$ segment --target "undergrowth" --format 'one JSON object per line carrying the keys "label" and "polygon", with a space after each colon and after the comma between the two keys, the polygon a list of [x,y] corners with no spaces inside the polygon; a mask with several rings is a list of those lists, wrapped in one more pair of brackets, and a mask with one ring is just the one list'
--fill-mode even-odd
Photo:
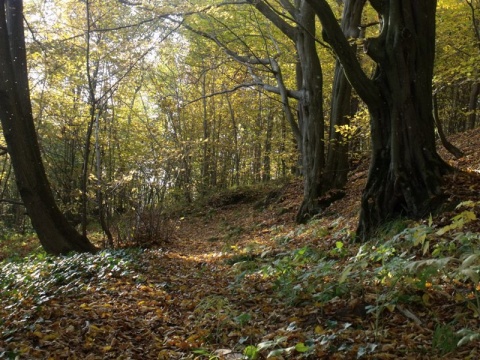
{"label": "undergrowth", "polygon": [[[278,238],[278,244],[285,245],[304,232],[320,231],[325,238],[337,238],[332,249],[318,249],[307,246],[283,252],[269,258],[251,256],[243,258],[251,264],[247,267],[233,267],[244,288],[260,277],[273,287],[272,292],[279,301],[293,307],[313,305],[323,310],[329,302],[348,301],[361,297],[365,312],[361,316],[370,316],[374,323],[375,343],[359,348],[357,357],[374,352],[377,345],[381,343],[383,322],[386,314],[398,311],[421,327],[426,321],[420,314],[428,314],[434,318],[445,304],[460,309],[448,322],[444,320],[437,322],[431,340],[431,351],[444,355],[453,351],[458,347],[480,339],[479,328],[468,328],[468,319],[480,318],[480,234],[463,231],[465,225],[476,220],[474,209],[479,204],[472,202],[463,202],[457,208],[459,213],[443,226],[436,225],[431,218],[423,223],[397,221],[390,224],[373,239],[359,246],[348,243],[351,234],[327,232],[325,228],[318,230],[301,226],[291,233]],[[298,357],[309,356],[317,344],[334,343],[332,336],[314,332],[311,337],[295,345],[287,345],[283,337],[249,346],[244,351],[244,356],[253,360],[263,351],[268,357],[296,353]],[[337,344],[335,351],[340,351],[345,344]],[[254,260],[258,266],[251,265]]]}
{"label": "undergrowth", "polygon": [[[480,234],[468,231],[467,225],[477,220],[478,202],[463,202],[449,220],[436,223],[431,217],[421,222],[398,220],[387,225],[371,240],[362,244],[352,244],[353,233],[345,229],[340,218],[328,225],[318,220],[290,229],[277,224],[266,230],[273,239],[269,246],[251,242],[240,247],[235,240],[251,231],[247,228],[224,223],[225,243],[221,264],[230,270],[224,275],[231,279],[227,293],[209,291],[195,299],[179,299],[177,305],[190,309],[189,322],[193,333],[186,340],[177,342],[197,356],[213,359],[222,358],[210,348],[235,341],[234,349],[246,359],[279,358],[319,358],[333,354],[356,354],[357,358],[375,356],[386,338],[393,314],[401,314],[405,320],[420,328],[430,326],[431,330],[425,332],[429,337],[417,351],[435,356],[447,356],[463,346],[480,340],[480,333],[470,320],[480,318]],[[9,259],[0,262],[0,300],[8,317],[0,320],[1,339],[7,339],[23,330],[42,308],[67,294],[70,300],[88,290],[108,293],[110,284],[119,278],[129,277],[137,291],[152,292],[173,303],[178,295],[177,282],[183,278],[175,275],[157,284],[149,284],[153,269],[161,265],[153,263],[148,272],[139,269],[140,264],[148,254],[136,249],[103,251],[95,255],[77,254],[61,257],[51,257],[38,250],[24,258],[11,246]],[[279,326],[270,335],[258,334],[259,318]],[[349,334],[353,328],[363,333],[372,332],[356,345]],[[296,315],[283,318],[273,312],[265,318],[263,313],[276,307]],[[197,265],[197,270],[201,278],[214,266],[208,262]],[[240,301],[253,305],[260,297],[267,300],[263,308],[241,306]],[[32,326],[31,333],[47,342],[47,335],[40,334]],[[149,305],[159,319],[164,310]],[[200,347],[189,349],[189,339]],[[188,294],[194,290],[182,284]],[[12,321],[21,314],[23,321]],[[138,306],[150,303],[139,300]],[[177,292],[166,295],[171,288]],[[16,244],[23,246],[20,238]]]}

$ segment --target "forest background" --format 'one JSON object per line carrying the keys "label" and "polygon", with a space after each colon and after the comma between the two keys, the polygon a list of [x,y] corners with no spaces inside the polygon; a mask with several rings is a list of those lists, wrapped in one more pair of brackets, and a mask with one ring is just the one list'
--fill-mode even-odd
{"label": "forest background", "polygon": [[[297,176],[310,165],[301,164],[302,140],[302,119],[296,108],[300,98],[298,87],[298,57],[295,45],[272,21],[248,4],[179,3],[159,4],[119,2],[67,2],[29,1],[25,3],[26,34],[33,113],[47,175],[60,208],[74,224],[81,224],[83,234],[90,220],[100,223],[111,246],[113,241],[112,229],[117,228],[117,237],[127,242],[132,227],[138,227],[139,218],[160,213],[171,204],[187,204],[200,197],[228,187],[246,185]],[[436,116],[447,135],[475,127],[477,121],[479,48],[478,43],[478,3],[462,1],[440,1],[438,5],[435,74],[433,86]],[[336,64],[332,48],[318,36],[316,42],[322,70],[322,97],[315,120],[323,134],[316,134],[319,144],[313,153],[315,173],[304,178],[323,178],[320,186],[308,185],[321,180],[305,180],[304,205],[312,207],[306,200],[324,195],[327,190],[344,187],[348,171],[356,159],[370,151],[369,112],[355,94],[338,99],[338,89],[333,91]],[[4,230],[25,231],[28,221],[16,188],[9,157],[2,156],[0,208]],[[378,31],[379,22],[375,11],[367,6],[357,21],[355,36],[350,38],[366,73],[374,71],[374,64],[362,52],[362,45],[368,36]],[[340,20],[343,8],[341,1],[330,4]],[[296,215],[301,221],[315,213],[315,208]],[[116,222],[120,218],[132,220],[124,231]],[[275,11],[286,12],[281,3]],[[293,22],[285,15],[285,25]]]}
{"label": "forest background", "polygon": [[[115,248],[131,245],[146,247],[176,239],[178,224],[199,203],[204,204],[206,219],[217,216],[216,207],[245,200],[246,188],[259,183],[268,187],[298,179],[306,165],[301,156],[304,133],[300,104],[306,100],[298,89],[298,45],[289,36],[288,26],[307,28],[308,23],[296,23],[291,16],[291,4],[281,1],[262,9],[263,2],[225,3],[105,1],[25,1],[26,46],[33,116],[46,172],[57,203],[68,221],[100,247]],[[319,219],[315,214],[345,195],[344,187],[351,185],[350,171],[366,163],[372,148],[368,109],[354,92],[340,102],[337,96],[339,64],[320,24],[315,22],[315,50],[321,62],[322,96],[316,114],[321,123],[318,149],[312,159],[321,159],[320,172],[328,175],[333,165],[338,182],[303,193],[303,203],[295,203],[296,222]],[[438,1],[435,69],[433,83],[433,109],[439,133],[447,136],[475,128],[478,123],[480,39],[478,28],[479,1]],[[1,142],[0,204],[1,240],[6,249],[20,240],[29,248],[36,239],[29,235],[32,229],[17,188],[6,144]],[[374,74],[375,65],[363,52],[369,36],[376,35],[381,24],[373,2],[351,1],[346,4],[360,3],[366,7],[353,22],[354,33],[347,36],[364,72]],[[290,287],[294,305],[304,302],[304,290],[300,275],[289,270],[319,261],[304,247],[274,261],[273,274]],[[468,278],[463,297],[455,299],[466,304],[474,316],[478,317],[478,290],[477,254],[472,258],[463,253],[459,258],[463,267],[453,278]],[[283,346],[283,336],[266,345],[257,334],[251,333],[252,347],[243,347],[243,356],[254,358],[272,347],[278,347],[278,354],[293,350],[299,357],[312,355],[313,344],[298,341],[291,347]],[[222,342],[219,334],[203,334],[197,329],[182,338],[170,337],[162,351],[187,350],[205,344],[204,340]],[[356,265],[344,264],[337,286],[324,302],[340,297],[355,314],[359,307],[341,296],[346,279],[355,280],[356,270],[367,273],[362,262]],[[441,267],[446,257],[436,262],[410,265],[412,283],[419,280],[421,290],[430,289],[433,268]],[[435,227],[430,220],[425,228],[415,223],[408,238],[426,254],[430,251],[429,235]],[[454,338],[465,343],[479,336],[460,322],[454,326],[429,326],[437,337],[449,336],[462,327],[464,331]],[[359,248],[344,249],[353,232],[345,227],[341,237],[328,252],[328,258],[344,260]],[[441,235],[475,219],[474,211],[466,210],[449,225],[443,222],[440,228]],[[399,304],[376,295],[375,315],[377,320],[384,309],[392,310]],[[342,1],[330,1],[330,6],[339,22],[344,22],[346,11]],[[235,244],[233,265],[243,260],[254,262],[256,255],[239,251]],[[301,276],[334,279],[333,273],[316,269]],[[201,309],[203,299],[197,298],[179,307]],[[31,336],[38,341],[48,343],[48,334],[30,330]],[[362,356],[378,347],[369,343],[355,349]],[[419,317],[398,306],[403,315],[418,325]],[[250,312],[243,318],[232,317],[236,326],[248,324]],[[313,326],[314,335],[327,341],[325,329]],[[437,257],[449,252],[441,241],[434,251]],[[279,194],[275,191],[268,194],[263,207],[268,205]],[[430,305],[434,296],[421,296],[422,305]],[[381,275],[384,286],[395,286],[387,275]],[[447,353],[452,349],[438,344],[437,351]],[[285,28],[275,21],[275,16],[283,17]],[[458,241],[475,243],[474,235]],[[303,187],[309,189],[309,176],[304,176]],[[379,261],[379,249],[369,260]],[[462,205],[475,210],[478,202]],[[210,350],[197,350],[197,354],[207,356]],[[295,237],[308,229],[300,226]],[[285,209],[281,208],[276,214],[279,220]],[[278,293],[282,285],[272,281]],[[99,351],[111,351],[105,343]],[[229,237],[237,229],[229,226]],[[396,301],[404,294],[394,293]],[[86,334],[83,346],[89,347]],[[8,354],[25,351],[17,348]],[[397,279],[406,279],[403,272]]]}

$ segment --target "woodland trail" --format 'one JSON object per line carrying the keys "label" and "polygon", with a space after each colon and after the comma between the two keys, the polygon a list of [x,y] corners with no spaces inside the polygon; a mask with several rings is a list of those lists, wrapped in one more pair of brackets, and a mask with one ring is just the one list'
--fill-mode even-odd
{"label": "woodland trail", "polygon": [[[478,329],[478,321],[464,300],[452,302],[452,295],[471,291],[464,282],[444,283],[440,289],[429,288],[412,292],[408,283],[400,284],[398,290],[368,280],[382,268],[382,263],[373,261],[361,269],[370,274],[361,282],[340,283],[340,276],[359,252],[360,244],[349,244],[348,239],[356,224],[360,193],[366,178],[368,164],[360,163],[351,175],[346,197],[331,205],[322,216],[306,225],[294,225],[294,216],[301,199],[301,184],[297,180],[276,190],[249,194],[239,190],[230,199],[218,196],[198,211],[187,210],[175,220],[175,236],[169,242],[152,249],[107,252],[94,256],[83,255],[19,265],[25,277],[19,284],[14,264],[4,267],[9,286],[16,286],[0,309],[0,358],[13,359],[172,359],[240,359],[243,352],[262,360],[271,353],[270,359],[472,359],[480,357],[480,346],[476,341],[449,353],[434,345],[440,324],[444,324],[441,342],[455,337],[448,325]],[[445,189],[449,199],[480,201],[480,184],[465,176],[454,173],[447,182]],[[480,138],[480,130],[459,136],[456,145],[467,153],[463,159],[453,161],[462,168],[475,172],[480,170],[479,144],[472,141]],[[433,219],[447,225],[455,210]],[[473,233],[480,233],[480,226],[478,221],[467,224]],[[421,251],[411,255],[421,257]]]}

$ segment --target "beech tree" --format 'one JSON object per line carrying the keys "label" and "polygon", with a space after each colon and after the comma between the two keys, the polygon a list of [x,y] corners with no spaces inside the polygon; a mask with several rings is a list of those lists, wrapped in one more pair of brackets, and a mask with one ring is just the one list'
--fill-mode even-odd
{"label": "beech tree", "polygon": [[0,118],[4,135],[14,171],[17,186],[25,207],[42,245],[47,252],[54,254],[64,254],[71,251],[86,252],[95,252],[96,249],[85,236],[79,234],[68,222],[57,206],[49,185],[42,162],[33,119],[29,91],[23,20],[23,2],[19,0],[0,0]]}
{"label": "beech tree", "polygon": [[366,238],[378,226],[393,218],[400,216],[422,217],[437,206],[441,190],[442,176],[451,169],[437,154],[434,133],[434,121],[432,113],[432,84],[435,49],[435,30],[436,0],[370,0],[370,5],[377,11],[381,21],[379,36],[365,40],[364,51],[378,64],[373,78],[369,78],[361,68],[326,0],[308,0],[322,23],[325,38],[333,48],[344,68],[345,73],[351,84],[368,107],[370,114],[372,149],[371,163],[366,187],[362,197],[360,218],[357,233],[361,238]]}

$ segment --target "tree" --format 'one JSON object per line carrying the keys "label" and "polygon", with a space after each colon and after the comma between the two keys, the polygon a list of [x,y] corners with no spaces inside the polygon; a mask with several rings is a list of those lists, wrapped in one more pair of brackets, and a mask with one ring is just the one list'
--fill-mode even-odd
{"label": "tree", "polygon": [[[342,133],[341,128],[350,125],[350,117],[354,115],[357,110],[351,107],[352,97],[352,87],[345,76],[342,65],[337,59],[335,66],[333,79],[330,115],[330,124],[328,145],[325,168],[322,178],[322,187],[324,192],[334,189],[341,189],[346,185],[349,167],[348,160],[348,143]],[[345,0],[341,23],[341,28],[347,39],[357,39],[361,37],[361,28],[362,10],[367,0]],[[355,41],[352,46],[353,52],[358,49]]]}
{"label": "tree", "polygon": [[[470,129],[474,128],[476,124],[477,112],[477,106],[478,100],[480,93],[480,81],[479,80],[473,82],[471,89],[468,108],[468,123]],[[474,31],[477,48],[480,51],[480,19],[478,14],[480,11],[480,0],[465,0],[467,4],[471,11],[471,15],[472,25]],[[478,76],[478,66],[475,71]]]}
{"label": "tree", "polygon": [[[297,222],[304,222],[319,211],[318,200],[322,193],[322,175],[325,163],[325,147],[324,134],[325,130],[323,100],[323,76],[321,64],[317,49],[315,15],[309,4],[304,0],[292,2],[288,1],[281,1],[281,11],[266,1],[258,1],[248,0],[247,3],[253,6],[280,32],[289,39],[295,50],[296,57],[295,74],[296,83],[289,87],[282,73],[282,67],[279,60],[282,54],[279,44],[284,41],[278,41],[264,30],[269,26],[260,26],[258,39],[264,44],[270,44],[271,48],[265,46],[263,56],[252,50],[254,46],[248,47],[242,51],[232,47],[231,42],[223,41],[210,29],[206,31],[198,31],[187,25],[189,29],[213,41],[225,49],[226,53],[239,62],[247,66],[254,77],[255,84],[270,92],[280,95],[282,106],[291,128],[301,156],[301,170],[304,181],[304,194],[303,201],[297,214]],[[292,98],[297,100],[297,119],[296,121],[290,103]],[[275,80],[276,86],[270,85],[266,79],[265,73]],[[240,38],[239,32],[230,28],[229,32],[234,33],[236,38]],[[246,44],[245,40],[241,40],[242,45]],[[290,89],[296,87],[295,91]],[[238,4],[243,5],[244,1]]]}
{"label": "tree", "polygon": [[80,235],[67,221],[56,204],[45,174],[33,121],[29,92],[23,20],[23,2],[19,0],[0,0],[0,118],[4,135],[14,171],[17,185],[21,197],[42,245],[47,252],[54,254],[64,254],[71,251],[86,252],[95,252],[96,249],[85,236]]}
{"label": "tree", "polygon": [[[348,125],[348,118],[351,114],[350,100],[351,96],[351,88],[345,79],[342,68],[339,63],[335,72],[332,101],[328,150],[326,155],[323,82],[323,73],[319,55],[319,41],[315,38],[316,28],[314,11],[306,1],[283,1],[274,4],[269,2],[248,0],[247,3],[252,5],[269,22],[258,24],[258,37],[264,44],[273,43],[271,50],[266,46],[263,53],[252,51],[253,45],[242,51],[232,46],[232,41],[219,39],[218,32],[211,29],[204,31],[194,30],[190,25],[185,26],[201,35],[214,41],[236,60],[246,65],[256,76],[256,84],[271,92],[279,94],[285,114],[291,126],[301,157],[301,170],[304,180],[304,194],[303,201],[297,214],[297,222],[305,222],[322,209],[318,199],[332,188],[343,188],[346,182],[348,170],[348,147],[337,127]],[[358,38],[361,15],[357,10],[363,7],[365,0],[360,1],[347,1],[343,18],[343,29],[349,38]],[[283,39],[273,37],[269,24],[273,24],[277,31],[290,41],[289,45],[293,45],[290,52],[295,51],[296,59],[295,73],[296,83],[288,83],[287,76],[282,74],[282,69],[288,69],[288,64],[283,57],[284,52],[279,50],[278,44],[284,44]],[[246,43],[243,39],[248,37],[232,26],[233,22],[229,21],[228,32],[235,34],[237,38],[242,38],[242,45]],[[276,86],[271,86],[261,74],[268,73],[276,82]],[[297,103],[296,121],[291,108],[292,97]],[[257,66],[257,71],[252,70]]]}
{"label": "tree", "polygon": [[365,53],[376,62],[377,66],[373,79],[368,78],[361,68],[329,6],[325,0],[308,0],[321,21],[325,37],[336,53],[350,82],[369,109],[372,141],[372,158],[366,187],[362,197],[360,218],[357,233],[362,238],[367,238],[380,224],[399,216],[422,217],[437,206],[441,190],[442,176],[451,169],[437,154],[434,133],[434,121],[432,113],[432,84],[435,49],[435,26],[436,0],[427,0],[423,1],[407,0],[370,1],[371,6],[378,12],[381,22],[379,36],[366,40],[364,47]]}
{"label": "tree", "polygon": [[474,127],[476,122],[478,97],[477,93],[480,89],[478,77],[478,64],[480,60],[480,23],[478,15],[480,8],[480,1],[476,0],[471,1],[440,0],[437,7],[437,31],[434,86],[435,99],[437,103],[438,119],[443,125],[446,135],[457,132],[466,130]]}

